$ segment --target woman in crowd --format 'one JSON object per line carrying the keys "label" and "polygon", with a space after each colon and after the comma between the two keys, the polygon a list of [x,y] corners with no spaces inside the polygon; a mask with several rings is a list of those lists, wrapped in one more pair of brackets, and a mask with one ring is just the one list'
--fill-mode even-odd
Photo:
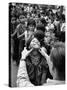
{"label": "woman in crowd", "polygon": [[[49,85],[64,84],[65,82],[65,47],[64,43],[60,42],[59,42],[55,43],[55,44],[51,51],[50,55],[49,57],[45,51],[45,48],[43,47],[39,49],[40,53],[46,58],[48,66],[49,66],[49,70],[53,78],[54,79],[49,79],[51,78],[47,79],[47,82],[42,84],[43,86],[48,85]],[[18,87],[27,86],[36,86],[30,82],[30,79],[27,73],[26,64],[25,60],[28,55],[32,50],[32,49],[28,51],[26,48],[25,48],[23,52],[22,53],[22,60],[21,58],[20,62],[17,78],[17,85]]]}
{"label": "woman in crowd", "polygon": [[46,82],[47,77],[51,77],[51,75],[50,75],[48,66],[46,62],[46,60],[41,54],[39,51],[39,48],[42,47],[43,44],[42,44],[44,36],[43,32],[42,31],[38,31],[37,33],[37,31],[33,34],[33,38],[32,36],[31,41],[30,39],[27,43],[28,48],[26,49],[31,50],[29,49],[33,48],[32,52],[28,55],[25,61],[26,61],[26,66],[29,77],[29,78],[31,82],[32,83],[37,86],[40,85],[41,85]]}

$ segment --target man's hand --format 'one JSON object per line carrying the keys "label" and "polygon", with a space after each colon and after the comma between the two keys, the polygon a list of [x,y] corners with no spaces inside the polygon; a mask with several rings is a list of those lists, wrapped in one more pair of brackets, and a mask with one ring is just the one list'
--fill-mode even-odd
{"label": "man's hand", "polygon": [[22,58],[20,59],[26,59],[26,58],[33,49],[29,50],[25,49],[27,48],[25,46],[24,49],[22,53]]}

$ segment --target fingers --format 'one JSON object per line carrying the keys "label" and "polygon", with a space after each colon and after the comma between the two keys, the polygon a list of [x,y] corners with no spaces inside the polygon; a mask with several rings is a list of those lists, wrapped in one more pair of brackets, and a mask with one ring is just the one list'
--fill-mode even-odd
{"label": "fingers", "polygon": [[44,52],[41,47],[39,50],[39,51],[45,58]]}
{"label": "fingers", "polygon": [[26,47],[24,47],[24,50],[26,50]]}
{"label": "fingers", "polygon": [[41,47],[39,50],[40,54],[41,52]]}
{"label": "fingers", "polygon": [[30,53],[33,49],[32,47],[32,49],[28,51]]}
{"label": "fingers", "polygon": [[24,49],[24,51],[29,52],[30,52],[34,49],[32,48],[31,50],[27,50],[25,46]]}
{"label": "fingers", "polygon": [[45,52],[43,47],[38,50],[41,52]]}
{"label": "fingers", "polygon": [[43,47],[39,49],[39,52],[48,60],[49,57],[46,52],[44,47]]}

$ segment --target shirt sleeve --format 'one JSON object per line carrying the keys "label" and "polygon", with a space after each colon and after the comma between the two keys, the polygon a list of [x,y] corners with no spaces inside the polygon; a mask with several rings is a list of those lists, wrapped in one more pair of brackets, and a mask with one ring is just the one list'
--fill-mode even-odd
{"label": "shirt sleeve", "polygon": [[28,76],[26,68],[26,64],[25,61],[20,61],[20,63],[17,76],[17,87],[21,87],[34,86],[30,81]]}

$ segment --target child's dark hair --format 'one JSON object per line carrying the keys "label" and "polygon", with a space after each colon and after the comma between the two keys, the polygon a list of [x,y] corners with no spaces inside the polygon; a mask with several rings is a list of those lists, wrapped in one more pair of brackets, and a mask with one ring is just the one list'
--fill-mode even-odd
{"label": "child's dark hair", "polygon": [[33,25],[35,28],[36,24],[35,20],[31,19],[29,19],[27,25],[27,26],[32,25]]}

